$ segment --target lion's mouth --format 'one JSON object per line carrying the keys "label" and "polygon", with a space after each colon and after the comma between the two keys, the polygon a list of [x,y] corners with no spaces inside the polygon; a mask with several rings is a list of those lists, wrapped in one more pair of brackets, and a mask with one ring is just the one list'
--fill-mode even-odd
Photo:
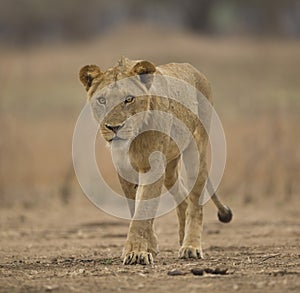
{"label": "lion's mouth", "polygon": [[123,141],[128,140],[123,138],[122,138],[118,136],[114,136],[113,138],[109,140],[109,142],[123,140]]}

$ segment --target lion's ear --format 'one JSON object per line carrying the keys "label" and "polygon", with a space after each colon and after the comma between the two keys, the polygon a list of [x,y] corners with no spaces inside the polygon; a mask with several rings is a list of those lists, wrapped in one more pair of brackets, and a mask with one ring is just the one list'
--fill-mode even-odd
{"label": "lion's ear", "polygon": [[80,80],[84,86],[87,91],[90,89],[95,78],[99,77],[102,73],[100,69],[97,65],[87,65],[80,69],[79,76]]}
{"label": "lion's ear", "polygon": [[140,61],[135,64],[136,65],[132,68],[132,72],[134,75],[138,75],[142,83],[144,83],[148,89],[149,89],[152,83],[153,77],[152,78],[151,74],[155,73],[156,69],[155,65],[148,61]]}

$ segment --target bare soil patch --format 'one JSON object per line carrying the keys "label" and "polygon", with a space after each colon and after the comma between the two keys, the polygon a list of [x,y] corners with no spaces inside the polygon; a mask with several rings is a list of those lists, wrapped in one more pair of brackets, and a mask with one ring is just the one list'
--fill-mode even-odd
{"label": "bare soil patch", "polygon": [[38,208],[33,210],[15,209],[7,209],[1,212],[0,290],[2,292],[34,292],[38,291],[53,292],[131,292],[139,291],[156,292],[218,292],[228,291],[300,292],[300,253],[299,248],[300,232],[300,221],[296,220],[297,206],[273,207],[262,206],[258,209],[253,206],[231,204],[235,216],[232,223],[225,225],[217,222],[215,210],[210,203],[206,209],[203,243],[205,260],[179,260],[176,255],[179,248],[177,237],[177,227],[175,212],[157,219],[157,231],[160,241],[160,252],[153,266],[124,266],[120,258],[127,231],[128,222],[110,217],[98,210],[85,200],[80,200],[84,203],[63,207],[58,203],[49,208]]}

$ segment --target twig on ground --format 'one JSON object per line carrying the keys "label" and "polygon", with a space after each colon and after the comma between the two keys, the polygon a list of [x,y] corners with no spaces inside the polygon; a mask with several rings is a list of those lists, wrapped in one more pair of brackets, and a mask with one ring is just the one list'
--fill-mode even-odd
{"label": "twig on ground", "polygon": [[273,254],[265,257],[257,264],[260,264],[271,258],[273,258],[280,255],[282,253],[276,253],[278,254]]}

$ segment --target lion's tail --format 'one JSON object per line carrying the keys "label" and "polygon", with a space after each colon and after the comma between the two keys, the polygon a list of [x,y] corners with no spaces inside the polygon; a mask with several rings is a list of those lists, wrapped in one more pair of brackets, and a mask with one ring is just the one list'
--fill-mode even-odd
{"label": "lion's tail", "polygon": [[219,221],[223,222],[224,223],[229,223],[232,219],[233,215],[231,209],[227,206],[222,204],[219,199],[217,195],[214,193],[211,198],[215,205],[217,206],[218,210],[218,217]]}
{"label": "lion's tail", "polygon": [[218,217],[219,221],[225,223],[229,223],[232,219],[233,215],[231,209],[227,206],[223,204],[222,203],[219,199],[217,195],[213,189],[212,185],[209,179],[208,179],[207,183],[207,187],[210,194],[212,194],[211,198],[214,203],[218,209]]}

